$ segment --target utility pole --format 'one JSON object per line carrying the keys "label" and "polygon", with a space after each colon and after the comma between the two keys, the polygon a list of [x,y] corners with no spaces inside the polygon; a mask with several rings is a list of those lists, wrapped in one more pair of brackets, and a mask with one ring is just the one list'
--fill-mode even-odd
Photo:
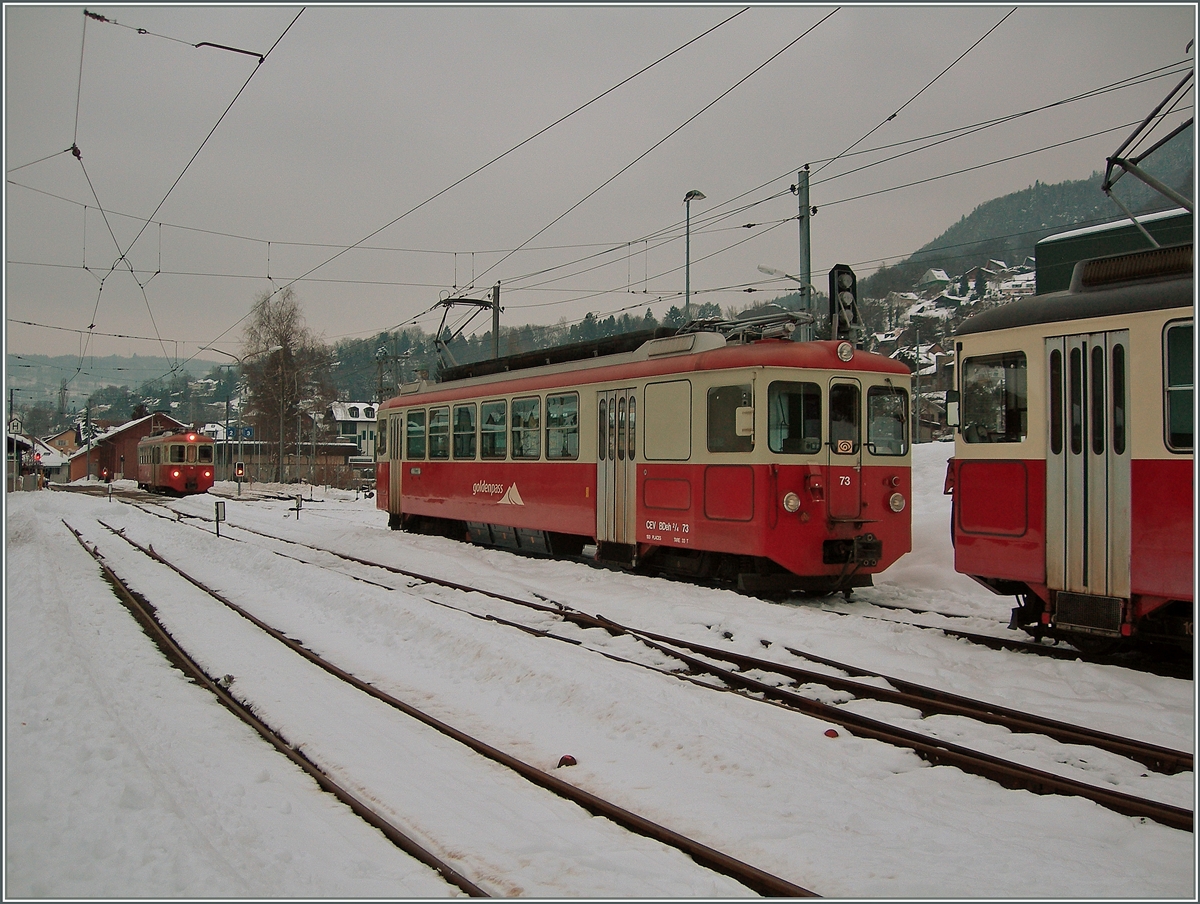
{"label": "utility pole", "polygon": [[921,365],[919,331],[919,327],[915,328],[916,342],[915,381],[914,401],[915,415],[914,422],[917,429],[916,436],[914,443],[919,444],[921,440],[920,435],[921,426],[920,421],[920,375]]}
{"label": "utility pole", "polygon": [[[809,193],[809,165],[806,164],[803,171],[798,172],[796,192],[798,198],[799,248],[802,311],[812,315],[811,255],[810,230],[811,214],[816,212],[810,208]],[[813,337],[813,326],[811,321],[800,324],[800,341],[811,341]]]}
{"label": "utility pole", "polygon": [[499,359],[499,317],[501,309],[500,306],[500,283],[498,280],[493,288],[492,307],[492,326],[493,348],[493,359]]}

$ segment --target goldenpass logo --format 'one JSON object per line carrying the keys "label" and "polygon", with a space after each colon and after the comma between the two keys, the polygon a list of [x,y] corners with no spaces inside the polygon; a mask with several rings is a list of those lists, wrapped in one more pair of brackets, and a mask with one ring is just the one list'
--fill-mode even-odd
{"label": "goldenpass logo", "polygon": [[473,485],[473,494],[476,495],[483,493],[484,494],[496,495],[504,493],[505,487],[501,484],[490,483],[484,480],[480,480]]}

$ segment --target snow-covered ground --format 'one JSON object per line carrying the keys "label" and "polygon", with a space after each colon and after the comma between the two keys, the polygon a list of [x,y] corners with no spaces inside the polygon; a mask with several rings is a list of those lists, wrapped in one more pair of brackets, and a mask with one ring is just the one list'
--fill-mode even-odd
{"label": "snow-covered ground", "polygon": [[[1194,682],[986,649],[893,621],[873,601],[970,615],[954,626],[1003,634],[1011,603],[953,571],[943,479],[950,444],[927,444],[914,449],[913,552],[847,603],[839,598],[773,605],[731,593],[394,533],[369,498],[305,487],[303,509],[258,494],[297,490],[266,485],[226,500],[225,537],[163,520],[116,501],[59,492],[15,493],[6,498],[5,897],[434,897],[457,893],[320,789],[161,658],[61,521],[70,522],[149,597],[177,637],[271,721],[302,741],[306,753],[368,792],[383,810],[495,894],[541,897],[742,897],[746,890],[656,843],[633,837],[334,687],[282,655],[247,623],[156,572],[98,523],[102,520],[160,551],[220,592],[385,690],[547,771],[569,752],[579,764],[555,774],[705,843],[829,897],[1195,897],[1194,836],[1113,813],[1087,801],[1010,790],[883,744],[825,732],[829,724],[596,655],[592,647],[650,661],[630,640],[544,622],[583,646],[558,643],[470,617],[429,599],[481,612],[502,604],[441,594],[396,576],[373,575],[391,591],[279,556],[239,525],[525,598],[538,594],[624,623],[804,666],[786,646],[971,696],[1188,751],[1194,748]],[[912,713],[911,726],[1031,765],[1192,808],[1194,776],[1160,776],[1097,750]],[[215,499],[209,494],[170,502],[178,512],[212,518]],[[876,716],[882,705],[858,700],[854,711]]]}

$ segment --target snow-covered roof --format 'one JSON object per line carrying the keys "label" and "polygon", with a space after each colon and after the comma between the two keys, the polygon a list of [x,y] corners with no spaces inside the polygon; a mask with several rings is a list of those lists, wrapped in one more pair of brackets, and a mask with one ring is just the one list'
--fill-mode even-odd
{"label": "snow-covered roof", "polygon": [[[1055,234],[1042,239],[1038,244],[1067,238],[1071,238],[1088,234],[1108,231],[1119,225],[1131,225],[1130,220],[1117,220]],[[1138,222],[1145,223],[1177,216],[1188,213],[1183,207],[1169,210],[1138,216]]]}
{"label": "snow-covered roof", "polygon": [[337,401],[331,403],[330,407],[333,417],[337,421],[375,421],[377,406],[374,402]]}

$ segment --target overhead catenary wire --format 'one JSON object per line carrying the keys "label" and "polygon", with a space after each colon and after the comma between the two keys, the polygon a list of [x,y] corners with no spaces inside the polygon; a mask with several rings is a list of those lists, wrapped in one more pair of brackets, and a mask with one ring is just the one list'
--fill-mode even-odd
{"label": "overhead catenary wire", "polygon": [[302,275],[276,290],[281,291],[296,282],[304,279],[350,250],[352,250],[463,183],[484,170],[598,101],[711,33],[746,12],[750,7],[746,7],[720,22],[619,82],[487,162],[403,213],[390,222],[373,231],[358,242],[348,246]]}

